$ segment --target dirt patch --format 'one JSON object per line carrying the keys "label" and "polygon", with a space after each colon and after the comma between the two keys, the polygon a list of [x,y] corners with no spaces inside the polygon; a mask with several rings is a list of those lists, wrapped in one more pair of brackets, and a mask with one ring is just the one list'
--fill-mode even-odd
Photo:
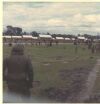
{"label": "dirt patch", "polygon": [[41,95],[52,100],[56,100],[55,101],[63,103],[64,102],[68,102],[66,103],[72,102],[76,102],[76,95],[78,95],[82,90],[85,86],[84,87],[85,83],[85,82],[89,73],[90,69],[78,68],[77,69],[71,70],[63,70],[59,71],[59,77],[63,80],[69,80],[69,82],[70,86],[66,86],[66,87],[65,89],[61,88],[56,88],[52,87],[42,90],[41,91]]}
{"label": "dirt patch", "polygon": [[59,60],[61,60],[65,57],[61,56],[58,56],[54,59]]}
{"label": "dirt patch", "polygon": [[86,69],[85,67],[85,69],[81,67],[82,68],[77,68],[73,70],[68,69],[70,70],[64,70],[59,72],[59,74],[62,79],[63,80],[67,80],[65,79],[69,80],[69,84],[70,84],[69,88],[67,87],[70,93],[69,97],[67,98],[66,102],[76,102],[77,100],[76,95],[78,95],[85,87],[85,83],[90,71],[90,69]]}
{"label": "dirt patch", "polygon": [[52,65],[50,64],[52,63],[47,62],[43,62],[43,65],[46,66]]}
{"label": "dirt patch", "polygon": [[91,95],[90,98],[85,101],[85,103],[92,103],[90,102],[95,103],[100,103],[100,93],[98,93]]}
{"label": "dirt patch", "polygon": [[68,78],[74,81],[78,81],[79,80],[84,79],[84,77],[88,75],[90,69],[78,68],[75,69],[71,70],[73,69],[69,70],[71,69],[66,69],[59,71],[59,75],[61,78],[61,79],[65,80],[64,79]]}
{"label": "dirt patch", "polygon": [[70,94],[68,90],[59,89],[52,87],[42,90],[42,94],[41,92],[42,96],[46,96],[44,97],[51,99],[49,100],[53,100],[57,102],[66,102],[66,99],[69,95]]}

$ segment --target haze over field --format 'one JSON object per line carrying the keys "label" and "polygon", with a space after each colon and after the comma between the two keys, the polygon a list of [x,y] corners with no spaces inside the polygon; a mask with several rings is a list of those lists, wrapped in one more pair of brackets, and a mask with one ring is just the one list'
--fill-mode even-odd
{"label": "haze over field", "polygon": [[82,33],[88,33],[93,35],[99,33],[100,31],[100,3],[48,3],[44,2],[38,3],[40,2],[20,3],[22,2],[18,3],[14,2],[10,3],[4,2],[3,13],[3,25],[4,29],[5,29],[7,25],[17,26],[23,28],[23,30],[27,31],[29,32],[33,30],[41,32],[59,33],[75,33],[73,34]]}

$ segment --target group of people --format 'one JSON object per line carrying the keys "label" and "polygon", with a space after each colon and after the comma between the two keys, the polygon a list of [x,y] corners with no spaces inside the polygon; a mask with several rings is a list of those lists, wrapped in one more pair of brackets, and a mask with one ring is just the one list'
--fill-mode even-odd
{"label": "group of people", "polygon": [[[95,42],[91,39],[89,40],[88,40],[84,42],[81,42],[84,44],[88,47],[89,51],[90,49],[92,53],[96,53],[100,52],[100,41]],[[77,38],[74,40],[74,44],[76,47],[75,48],[75,52],[77,52],[77,48],[78,44],[80,44],[79,40]]]}

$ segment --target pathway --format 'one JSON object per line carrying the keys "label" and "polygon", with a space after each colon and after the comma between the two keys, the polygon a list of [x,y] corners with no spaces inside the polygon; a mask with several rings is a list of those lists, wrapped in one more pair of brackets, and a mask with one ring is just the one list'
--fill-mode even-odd
{"label": "pathway", "polygon": [[89,98],[92,93],[93,87],[94,87],[97,74],[100,69],[100,59],[98,59],[96,64],[90,73],[86,82],[86,88],[81,91],[83,92],[79,92],[81,93],[77,96],[77,102],[83,102],[88,99],[89,99]]}

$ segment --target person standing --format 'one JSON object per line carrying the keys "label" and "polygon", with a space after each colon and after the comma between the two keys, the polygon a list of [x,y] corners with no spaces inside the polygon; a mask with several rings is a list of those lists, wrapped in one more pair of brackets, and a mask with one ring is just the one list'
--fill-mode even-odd
{"label": "person standing", "polygon": [[18,96],[25,97],[29,98],[31,94],[30,90],[33,86],[32,87],[33,79],[33,69],[31,61],[28,57],[24,55],[24,47],[22,45],[19,44],[15,45],[12,49],[11,54],[10,56],[5,58],[3,61],[3,80],[6,81],[8,89],[8,92],[11,94],[17,94]]}
{"label": "person standing", "polygon": [[75,49],[75,53],[79,52],[78,51],[78,41],[77,36],[74,41]]}

